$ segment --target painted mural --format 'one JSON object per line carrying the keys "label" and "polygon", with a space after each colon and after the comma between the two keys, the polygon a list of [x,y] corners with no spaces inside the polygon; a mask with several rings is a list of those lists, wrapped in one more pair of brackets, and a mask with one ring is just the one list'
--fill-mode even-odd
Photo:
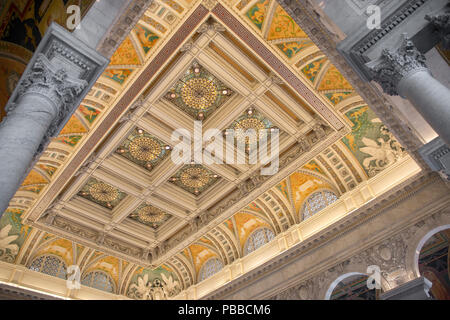
{"label": "painted mural", "polygon": [[318,190],[325,189],[333,191],[335,188],[328,183],[312,175],[307,174],[300,172],[294,172],[289,178],[289,183],[290,181],[292,195],[291,196],[294,202],[296,213],[300,212],[301,207],[308,196]]}
{"label": "painted mural", "polygon": [[267,11],[270,0],[259,0],[256,4],[249,9],[246,14],[249,19],[260,29],[262,29],[262,25],[264,21]]}
{"label": "painted mural", "polygon": [[269,31],[268,35],[267,40],[285,39],[296,38],[303,38],[307,39],[308,37],[306,34],[295,22],[279,4],[275,10]]}
{"label": "painted mural", "polygon": [[345,114],[353,124],[352,133],[341,139],[354,155],[369,177],[373,177],[380,172],[403,156],[405,151],[404,149],[388,129],[368,106],[360,106],[349,111]]}
{"label": "painted mural", "polygon": [[17,209],[8,209],[2,216],[0,219],[0,261],[6,261],[4,262],[14,263],[16,257],[19,251],[30,232],[32,228],[28,226],[22,224],[21,217],[23,210]]}
{"label": "painted mural", "polygon": [[271,229],[271,226],[264,220],[253,215],[245,213],[240,212],[236,214],[235,213],[234,217],[236,225],[238,231],[241,248],[243,248],[248,237],[252,232],[261,227],[266,227]]}

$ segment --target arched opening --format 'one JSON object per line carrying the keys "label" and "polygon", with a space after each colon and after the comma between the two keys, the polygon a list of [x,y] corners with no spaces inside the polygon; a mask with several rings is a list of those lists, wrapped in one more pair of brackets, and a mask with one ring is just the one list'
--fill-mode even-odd
{"label": "arched opening", "polygon": [[450,227],[446,225],[433,230],[426,235],[420,242],[415,255],[415,265],[418,269],[418,273],[432,282],[432,286],[429,292],[432,297],[437,300],[450,300],[450,276],[448,267],[449,263],[449,257]]}
{"label": "arched opening", "polygon": [[223,264],[222,261],[217,258],[211,258],[203,265],[199,273],[199,280],[198,282],[205,280],[218,272],[223,268]]}
{"label": "arched opening", "polygon": [[103,271],[95,270],[97,271],[92,271],[86,274],[81,281],[81,284],[87,286],[104,291],[111,293],[115,293],[115,286],[114,282],[110,276],[104,272]]}
{"label": "arched opening", "polygon": [[375,288],[370,289],[367,282],[368,276],[365,274],[354,272],[343,275],[339,277],[332,283],[327,291],[325,298],[327,300],[377,300],[377,293]]}
{"label": "arched opening", "polygon": [[244,256],[254,251],[263,246],[269,242],[274,239],[275,235],[272,230],[264,227],[256,230],[251,233],[247,239],[247,240],[244,246]]}
{"label": "arched opening", "polygon": [[329,190],[325,189],[323,190],[317,191],[312,194],[305,200],[303,205],[301,211],[300,217],[302,221],[307,219],[336,201],[338,198],[336,194]]}
{"label": "arched opening", "polygon": [[60,258],[56,256],[52,255],[43,255],[34,259],[31,263],[28,269],[39,272],[64,279],[66,279],[67,271],[66,273],[67,268],[65,262]]}

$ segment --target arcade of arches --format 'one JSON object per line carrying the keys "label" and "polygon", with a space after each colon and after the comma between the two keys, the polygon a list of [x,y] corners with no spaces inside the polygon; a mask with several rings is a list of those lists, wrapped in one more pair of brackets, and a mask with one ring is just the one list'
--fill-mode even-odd
{"label": "arcade of arches", "polygon": [[[58,299],[326,299],[351,300],[402,299],[450,299],[449,247],[450,235],[450,169],[448,139],[449,107],[436,117],[450,93],[449,45],[438,36],[448,30],[424,16],[448,17],[447,1],[403,0],[396,5],[371,0],[382,9],[382,27],[390,31],[376,39],[377,29],[356,33],[354,26],[365,25],[365,1],[355,0],[111,0],[108,6],[105,0],[3,0],[0,5],[0,159],[0,177],[0,298],[13,299],[15,291],[20,297]],[[176,146],[171,133],[180,128],[194,134],[194,121],[202,121],[204,131],[216,128],[226,137],[226,129],[279,130],[279,169],[271,176],[261,174],[264,164],[197,162],[178,164],[171,160]],[[380,49],[396,50],[396,59],[404,59],[415,72],[405,73],[396,65],[390,67],[391,79],[383,79],[383,68],[387,68]],[[72,31],[67,27],[68,7],[75,5],[80,8],[81,28]],[[246,145],[245,159],[251,147],[262,142],[239,136],[234,140],[224,139],[227,153],[230,141]],[[394,18],[412,6],[416,16],[405,15],[403,23],[389,27]],[[78,269],[80,287],[71,287],[66,279]],[[425,43],[424,32],[433,32],[434,43]],[[408,24],[409,40],[399,37]],[[433,79],[417,84],[414,76]],[[403,43],[398,49],[391,43]]]}

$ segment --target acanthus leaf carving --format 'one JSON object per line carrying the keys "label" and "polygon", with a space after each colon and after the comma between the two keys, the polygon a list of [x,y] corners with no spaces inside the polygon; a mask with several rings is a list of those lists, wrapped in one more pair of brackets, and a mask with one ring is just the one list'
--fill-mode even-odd
{"label": "acanthus leaf carving", "polygon": [[384,49],[381,56],[378,60],[370,62],[366,65],[368,68],[373,79],[380,84],[384,91],[388,94],[394,96],[399,94],[398,86],[402,79],[420,71],[428,71],[425,56],[419,52],[412,41],[404,34],[402,43],[398,49],[394,51],[389,49]]}

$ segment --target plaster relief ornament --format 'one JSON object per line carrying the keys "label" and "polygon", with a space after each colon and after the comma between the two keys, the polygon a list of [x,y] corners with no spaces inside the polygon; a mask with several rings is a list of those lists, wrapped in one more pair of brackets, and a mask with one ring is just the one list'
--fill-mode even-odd
{"label": "plaster relief ornament", "polygon": [[365,137],[361,141],[367,146],[360,148],[360,151],[371,156],[364,159],[362,164],[367,171],[370,177],[374,176],[395,162],[404,155],[404,148],[400,144],[384,125],[380,128],[381,136],[376,141]]}
{"label": "plaster relief ornament", "polygon": [[144,276],[139,276],[137,280],[137,284],[131,284],[129,292],[129,296],[135,299],[144,300],[166,300],[173,295],[177,294],[180,286],[178,281],[174,280],[172,276],[166,277],[166,275],[162,274],[162,283],[160,279],[154,279],[153,282],[149,280],[149,275],[145,274]]}
{"label": "plaster relief ornament", "polygon": [[450,50],[450,4],[448,4],[447,7],[447,12],[441,15],[433,16],[428,16],[430,15],[425,16],[425,19],[431,23],[435,28],[440,36],[441,40],[442,46],[445,50]]}

